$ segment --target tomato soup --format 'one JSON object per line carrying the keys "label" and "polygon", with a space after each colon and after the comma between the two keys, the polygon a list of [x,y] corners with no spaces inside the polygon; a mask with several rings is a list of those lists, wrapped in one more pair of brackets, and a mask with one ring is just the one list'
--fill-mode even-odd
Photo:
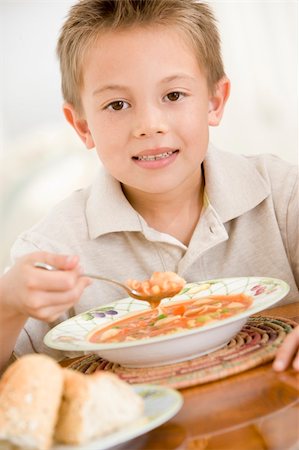
{"label": "tomato soup", "polygon": [[242,294],[235,294],[233,295],[214,295],[199,299],[193,299],[161,305],[155,309],[147,310],[113,322],[106,326],[94,331],[90,334],[89,341],[93,343],[116,343],[133,341],[176,333],[201,327],[212,322],[220,321],[235,315],[244,311],[251,306],[253,301],[252,297]]}

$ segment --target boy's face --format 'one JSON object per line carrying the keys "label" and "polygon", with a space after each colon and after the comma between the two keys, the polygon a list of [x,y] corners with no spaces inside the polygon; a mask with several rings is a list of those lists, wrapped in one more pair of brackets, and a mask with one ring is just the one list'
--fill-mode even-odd
{"label": "boy's face", "polygon": [[227,79],[221,81],[213,96],[209,92],[206,79],[200,68],[193,49],[175,28],[147,27],[103,34],[87,54],[83,70],[84,85],[81,92],[83,115],[78,115],[70,105],[65,105],[65,113],[67,118],[75,128],[88,148],[96,147],[99,157],[109,173],[123,184],[127,190],[158,194],[180,189],[194,180],[198,184],[202,162],[207,151],[209,125],[218,125],[229,90],[229,83]]}

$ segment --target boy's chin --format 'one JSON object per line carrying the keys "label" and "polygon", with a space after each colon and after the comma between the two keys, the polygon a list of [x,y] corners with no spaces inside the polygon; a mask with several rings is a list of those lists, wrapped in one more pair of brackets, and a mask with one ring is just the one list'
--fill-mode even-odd
{"label": "boy's chin", "polygon": [[140,194],[151,195],[155,196],[162,195],[170,194],[172,192],[179,192],[180,189],[184,189],[183,183],[178,183],[178,180],[161,180],[159,181],[154,179],[147,181],[146,183],[144,179],[142,183],[136,183],[129,185],[125,183],[121,183],[124,194],[128,193],[130,195],[136,193],[136,195]]}

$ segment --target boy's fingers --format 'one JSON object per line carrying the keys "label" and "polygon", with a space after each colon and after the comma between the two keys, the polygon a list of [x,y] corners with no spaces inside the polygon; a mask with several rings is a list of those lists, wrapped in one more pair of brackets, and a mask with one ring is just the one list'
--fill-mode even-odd
{"label": "boy's fingers", "polygon": [[279,349],[276,356],[273,366],[274,370],[279,371],[285,370],[288,367],[295,355],[297,352],[297,354],[294,360],[293,365],[296,370],[299,370],[299,356],[298,352],[299,340],[299,327],[295,327],[297,328],[288,334],[285,340]]}
{"label": "boy's fingers", "polygon": [[30,261],[34,266],[34,263],[39,262],[53,266],[60,270],[73,270],[78,264],[80,258],[76,255],[67,255],[57,254],[46,252],[36,252],[30,255]]}
{"label": "boy's fingers", "polygon": [[[27,287],[30,291],[34,290],[39,291],[49,292],[50,294],[56,292],[67,292],[72,290],[76,287],[81,286],[85,287],[91,284],[91,280],[86,277],[82,277],[74,270],[67,271],[61,270],[53,271],[49,271],[41,269],[37,269],[32,268],[29,272],[27,278]],[[36,271],[39,270],[38,277]]]}
{"label": "boy's fingers", "polygon": [[[74,287],[78,281],[78,275],[71,271],[64,271],[60,270],[54,271],[49,271],[41,269],[30,270],[30,275],[28,275],[26,286],[30,291],[34,290],[38,291],[55,292],[68,291],[74,288]],[[40,270],[37,276],[36,270]]]}
{"label": "boy's fingers", "polygon": [[[45,298],[46,302],[50,305],[54,305],[55,303],[60,304],[67,304],[70,306],[69,307],[78,302],[85,288],[90,284],[91,284],[91,280],[87,278],[80,278],[76,284],[73,289],[63,292],[58,293],[55,293],[47,292]],[[54,295],[55,295],[56,294],[56,299]]]}
{"label": "boy's fingers", "polygon": [[296,356],[293,362],[293,368],[297,371],[299,371],[299,351],[298,351]]}
{"label": "boy's fingers", "polygon": [[65,309],[69,308],[79,300],[84,290],[92,281],[87,278],[81,278],[72,289],[63,291],[59,290],[45,291],[36,291],[31,298],[31,305],[35,305],[34,308],[37,309],[42,309],[46,307],[61,307]]}

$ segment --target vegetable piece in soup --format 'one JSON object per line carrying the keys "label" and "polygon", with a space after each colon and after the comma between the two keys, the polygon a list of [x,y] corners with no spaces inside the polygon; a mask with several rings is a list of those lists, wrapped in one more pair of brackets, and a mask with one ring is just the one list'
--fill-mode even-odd
{"label": "vegetable piece in soup", "polygon": [[199,299],[192,299],[181,302],[171,302],[154,309],[136,313],[125,318],[113,322],[113,323],[92,332],[89,338],[90,342],[97,343],[115,343],[132,341],[176,333],[201,327],[210,323],[223,320],[242,312],[249,308],[252,304],[253,298],[242,293],[232,295],[213,295]]}

